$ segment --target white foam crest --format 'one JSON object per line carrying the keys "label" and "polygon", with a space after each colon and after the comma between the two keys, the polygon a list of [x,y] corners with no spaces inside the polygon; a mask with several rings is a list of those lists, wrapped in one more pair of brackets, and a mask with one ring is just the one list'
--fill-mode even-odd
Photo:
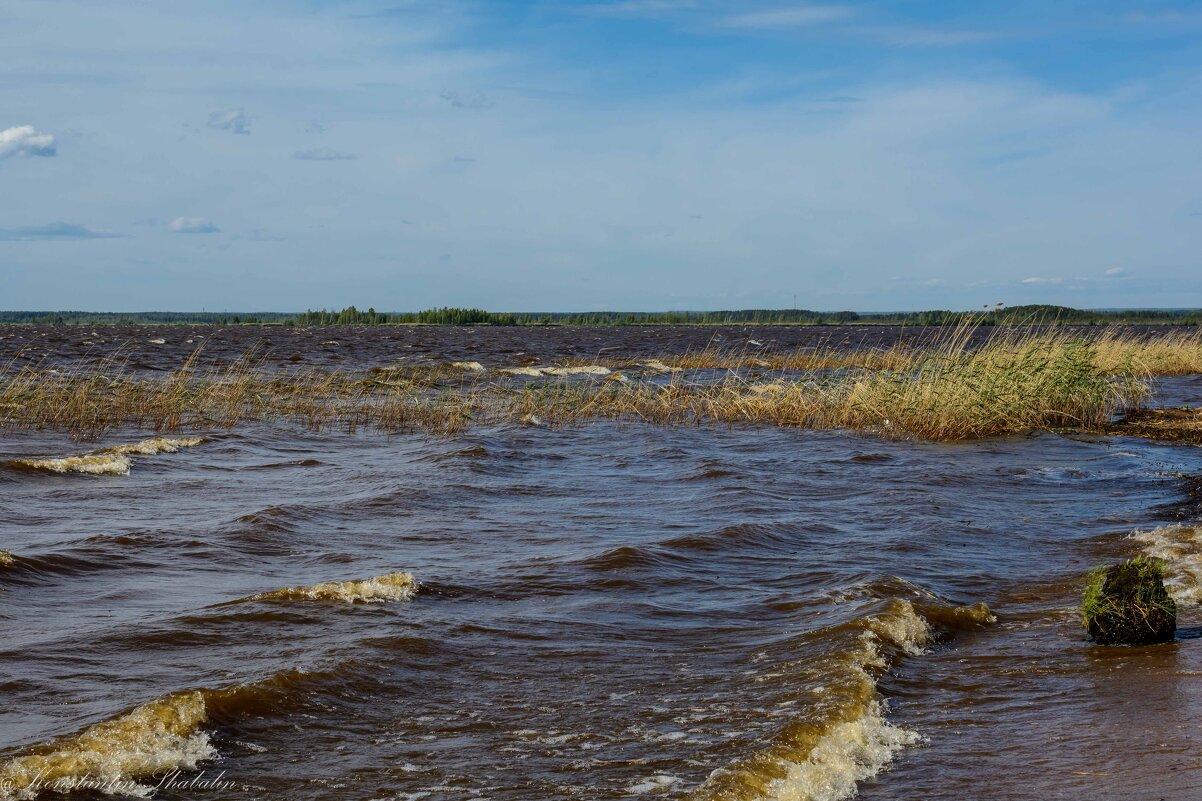
{"label": "white foam crest", "polygon": [[[847,647],[815,661],[807,661],[805,674],[824,698],[833,695],[843,699],[838,706],[827,706],[817,720],[807,721],[771,748],[716,771],[689,797],[698,801],[840,801],[855,796],[858,784],[885,769],[900,750],[921,741],[921,734],[891,724],[886,718],[887,706],[877,691],[877,677],[889,669],[896,654],[920,655],[932,641],[932,624],[907,600],[892,600],[882,612],[855,622],[859,632],[846,642]],[[984,622],[992,617],[983,606],[950,609],[949,613]]]}
{"label": "white foam crest", "polygon": [[452,362],[451,366],[455,368],[476,372],[484,372],[486,369],[479,361],[461,361],[459,362]]}
{"label": "white foam crest", "polygon": [[835,726],[816,743],[805,760],[789,763],[785,776],[770,783],[765,797],[771,801],[839,801],[854,797],[858,783],[874,776],[890,764],[899,750],[922,741],[920,734],[893,725],[885,719],[884,702],[872,701],[864,715]]}
{"label": "white foam crest", "polygon": [[204,440],[200,437],[178,438],[167,438],[157,437],[130,444],[113,446],[78,455],[53,458],[16,460],[17,464],[33,469],[59,473],[78,473],[96,475],[129,475],[132,463],[129,456],[150,456],[162,453],[173,453],[183,448],[201,444]]}
{"label": "white foam crest", "polygon": [[866,619],[865,624],[868,631],[912,656],[922,655],[931,638],[931,628],[929,622],[915,610],[910,602],[902,601],[896,610]]}
{"label": "white foam crest", "polygon": [[612,374],[612,370],[606,367],[598,365],[588,365],[586,366],[564,367],[551,367],[543,368],[544,374],[558,376],[589,375],[596,375],[603,376]]}
{"label": "white foam crest", "polygon": [[669,774],[656,774],[627,788],[626,792],[631,795],[641,795],[649,792],[658,791],[665,791],[681,781],[680,778]]}
{"label": "white foam crest", "polygon": [[9,566],[14,563],[15,559],[11,552],[6,550],[0,550],[0,566]]}
{"label": "white foam crest", "polygon": [[1132,538],[1141,543],[1144,555],[1161,560],[1164,564],[1166,576],[1165,585],[1171,596],[1180,603],[1188,605],[1202,605],[1202,528],[1182,525],[1170,525],[1147,531],[1138,531],[1132,534]]}
{"label": "white foam crest", "polygon": [[194,769],[199,762],[217,756],[206,734],[198,728],[207,720],[205,699],[201,691],[189,691],[154,700],[123,715],[94,725],[77,734],[59,740],[12,759],[0,766],[0,801],[35,799],[43,788],[66,793],[76,788],[96,790],[104,793],[148,798],[154,791],[153,787],[141,784],[139,780],[173,771]]}
{"label": "white foam crest", "polygon": [[394,572],[366,579],[321,583],[310,586],[296,586],[259,594],[243,600],[252,601],[319,600],[329,600],[347,602],[378,603],[390,601],[411,599],[420,587],[411,572]]}
{"label": "white foam crest", "polygon": [[195,446],[202,443],[203,439],[199,437],[177,438],[167,438],[157,437],[143,440],[134,444],[116,446],[107,450],[114,453],[149,456],[161,453],[174,453],[182,448]]}
{"label": "white foam crest", "polygon": [[17,463],[29,468],[63,474],[72,472],[95,475],[126,475],[130,472],[131,462],[127,456],[121,453],[109,452],[94,453],[56,458],[17,460]]}
{"label": "white foam crest", "polygon": [[501,372],[516,375],[521,375],[533,377],[548,376],[556,376],[593,375],[603,376],[610,375],[613,371],[609,368],[599,365],[589,365],[585,366],[563,367],[521,367],[503,368]]}

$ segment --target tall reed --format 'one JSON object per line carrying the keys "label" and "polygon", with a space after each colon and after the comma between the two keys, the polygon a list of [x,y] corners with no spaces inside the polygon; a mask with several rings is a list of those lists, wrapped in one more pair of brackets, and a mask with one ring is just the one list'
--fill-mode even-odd
{"label": "tall reed", "polygon": [[[266,368],[253,352],[228,366],[201,368],[196,354],[176,370],[163,376],[132,372],[116,357],[98,366],[61,371],[11,365],[0,371],[0,427],[61,429],[85,439],[120,425],[160,430],[229,428],[246,421],[290,421],[312,429],[372,427],[387,431],[454,433],[474,424],[538,419],[554,426],[603,419],[674,425],[743,423],[811,428],[873,429],[887,435],[956,440],[1044,428],[1101,429],[1116,414],[1138,408],[1148,393],[1147,377],[1167,370],[1202,370],[1202,342],[1197,335],[1140,339],[1120,333],[1089,340],[1048,329],[999,330],[983,341],[967,324],[924,346],[848,356],[833,349],[783,357],[776,368],[729,369],[724,375],[683,371],[664,376],[657,370],[634,373],[636,380],[522,380],[506,375],[440,367],[378,368],[364,372]],[[695,367],[720,363],[687,356],[677,361]]]}

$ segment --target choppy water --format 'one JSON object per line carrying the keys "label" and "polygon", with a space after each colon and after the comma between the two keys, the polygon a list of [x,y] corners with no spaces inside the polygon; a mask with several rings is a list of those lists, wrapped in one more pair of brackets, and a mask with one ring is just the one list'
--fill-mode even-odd
{"label": "choppy water", "polygon": [[[801,348],[867,349],[927,343],[947,334],[946,329],[923,327],[867,326],[762,326],[500,327],[458,328],[424,326],[344,327],[216,326],[140,326],[60,327],[11,325],[0,327],[0,365],[88,365],[118,354],[135,370],[175,370],[191,354],[198,351],[201,362],[230,363],[252,350],[269,363],[307,367],[358,369],[392,363],[439,363],[480,361],[489,366],[506,366],[596,358],[650,358],[696,352],[711,348],[764,353]],[[1171,329],[1155,326],[1128,326],[1123,329],[1138,336],[1157,336]],[[1059,330],[1074,331],[1088,337],[1106,328],[1062,326]],[[979,342],[992,334],[992,328],[982,326],[970,337]]]}
{"label": "choppy water", "polygon": [[[1074,612],[1078,584],[1091,564],[1148,550],[1169,557],[1179,598],[1197,599],[1199,573],[1190,524],[1199,512],[1182,476],[1202,472],[1198,448],[1139,441],[1038,435],[953,445],[889,441],[853,434],[756,428],[676,429],[598,424],[559,432],[515,424],[448,439],[304,432],[290,427],[250,426],[204,436],[203,442],[117,450],[151,435],[126,430],[84,447],[54,433],[5,434],[0,448],[0,598],[0,786],[38,774],[136,777],[192,765],[234,786],[163,789],[157,798],[268,799],[837,799],[1106,799],[1202,797],[1202,744],[1195,719],[1202,680],[1202,646],[1192,609],[1186,607],[1178,642],[1142,649],[1105,649],[1086,645]],[[25,462],[93,451],[124,457],[129,471],[61,472]],[[1199,385],[1190,378],[1166,382],[1165,397],[1189,398]],[[450,357],[500,358],[465,346]]]}

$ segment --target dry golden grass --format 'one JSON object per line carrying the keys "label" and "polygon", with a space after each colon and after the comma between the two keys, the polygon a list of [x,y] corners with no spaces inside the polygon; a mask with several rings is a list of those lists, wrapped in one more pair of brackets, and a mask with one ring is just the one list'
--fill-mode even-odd
{"label": "dry golden grass", "polygon": [[259,370],[250,356],[222,370],[199,371],[192,362],[163,377],[136,376],[110,363],[98,370],[59,372],[26,368],[0,378],[0,427],[67,430],[79,438],[92,438],[117,425],[162,431],[230,428],[244,421],[291,421],[315,430],[338,426],[352,431],[363,425],[391,432],[424,431],[443,434],[455,433],[469,425],[476,400],[473,391],[431,390],[425,384],[393,376],[384,381],[377,375],[315,370],[275,372]]}
{"label": "dry golden grass", "polygon": [[[685,369],[715,369],[801,371],[859,368],[871,370],[904,371],[920,368],[934,354],[945,354],[951,350],[960,352],[972,350],[972,325],[963,325],[949,331],[937,331],[926,340],[884,348],[852,346],[830,342],[811,347],[780,351],[747,348],[726,348],[712,344],[703,350],[662,358],[668,366]],[[1087,338],[1076,338],[1092,343],[1095,362],[1100,370],[1113,374],[1178,375],[1202,373],[1202,331],[1193,329],[1168,331],[1154,334],[1115,327]],[[994,329],[978,348],[1017,338],[1074,338],[1054,329],[1017,328]]]}
{"label": "dry golden grass", "polygon": [[1100,370],[1115,374],[1157,375],[1161,376],[1195,374],[1202,373],[1202,331],[1173,331],[1151,335],[1136,336],[1126,330],[1108,330],[1093,341],[1096,362]]}
{"label": "dry golden grass", "polygon": [[551,424],[577,423],[595,418],[637,421],[659,424],[745,423],[812,428],[876,429],[891,435],[950,440],[1006,434],[1031,429],[1069,427],[1096,430],[1121,411],[1137,407],[1146,395],[1146,385],[1136,376],[1111,377],[1097,368],[1090,345],[1055,335],[1002,338],[975,350],[963,350],[958,342],[928,356],[913,369],[897,371],[859,369],[756,383],[735,375],[708,385],[675,379],[664,385],[608,382],[600,385],[552,385],[532,388],[518,394],[512,404],[517,415],[537,417]]}
{"label": "dry golden grass", "polygon": [[[229,367],[200,370],[195,357],[170,374],[159,377],[130,373],[116,359],[97,368],[60,372],[27,367],[0,371],[0,426],[61,429],[85,439],[121,425],[164,431],[228,428],[245,421],[290,421],[312,429],[370,427],[391,432],[457,433],[473,424],[538,419],[549,425],[567,425],[601,419],[668,425],[741,423],[825,429],[838,428],[877,430],[887,435],[956,440],[1044,428],[1102,429],[1116,414],[1137,409],[1146,397],[1148,376],[1170,372],[1202,372],[1202,336],[1167,334],[1143,340],[1119,333],[1086,340],[1055,331],[1030,329],[998,330],[982,344],[967,325],[924,347],[841,354],[833,349],[777,355],[777,361],[703,381],[686,372],[645,371],[637,380],[517,380],[510,376],[446,366],[387,367],[363,372],[264,369],[251,354]],[[710,352],[661,361],[693,369],[748,365],[745,357]]]}

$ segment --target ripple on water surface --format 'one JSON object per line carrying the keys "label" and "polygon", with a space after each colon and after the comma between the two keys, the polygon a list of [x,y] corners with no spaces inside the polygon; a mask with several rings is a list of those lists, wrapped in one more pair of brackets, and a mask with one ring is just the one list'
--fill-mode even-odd
{"label": "ripple on water surface", "polygon": [[[518,426],[484,429],[458,439],[323,434],[249,426],[171,459],[149,459],[125,478],[104,480],[61,478],[30,469],[0,470],[6,508],[0,582],[9,637],[1,655],[13,676],[0,717],[1,776],[20,776],[42,764],[66,776],[81,769],[145,784],[163,768],[216,765],[263,797],[318,799],[400,798],[617,799],[632,796],[710,799],[966,798],[983,785],[1003,801],[1029,798],[1032,779],[1015,774],[1015,763],[1065,771],[1050,754],[1068,742],[1098,777],[1076,776],[1073,792],[1107,800],[1136,786],[1142,763],[1125,760],[1120,728],[1174,748],[1180,765],[1202,757],[1202,748],[1175,734],[1171,698],[1192,699],[1186,674],[1202,672],[1189,640],[1160,653],[1157,671],[1134,656],[1103,656],[1084,645],[1072,610],[1080,577],[1096,561],[1150,549],[1169,560],[1175,594],[1193,599],[1195,542],[1189,526],[1162,529],[1153,509],[1180,496],[1171,474],[1202,470],[1196,451],[1144,443],[1071,441],[1049,435],[948,446],[776,429],[675,429],[598,425],[563,431]],[[5,463],[71,451],[65,439],[17,434],[4,443]],[[1069,703],[1061,699],[1108,699],[1123,682],[1156,696],[1155,715],[1115,703]],[[1142,757],[1161,771],[1173,761],[1150,750]]]}

